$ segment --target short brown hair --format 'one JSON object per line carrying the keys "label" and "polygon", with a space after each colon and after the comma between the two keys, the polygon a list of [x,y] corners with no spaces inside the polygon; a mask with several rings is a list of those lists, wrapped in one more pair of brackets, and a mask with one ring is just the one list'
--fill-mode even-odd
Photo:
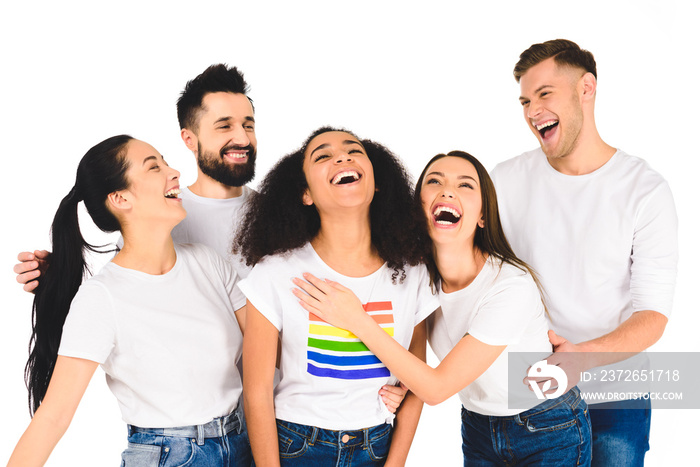
{"label": "short brown hair", "polygon": [[566,65],[582,69],[586,72],[591,72],[597,79],[596,63],[593,54],[586,50],[580,48],[577,44],[572,41],[564,39],[557,39],[531,45],[528,49],[521,53],[519,60],[516,64],[513,73],[517,82],[520,82],[521,77],[532,67],[549,58],[554,57],[555,62],[560,65]]}

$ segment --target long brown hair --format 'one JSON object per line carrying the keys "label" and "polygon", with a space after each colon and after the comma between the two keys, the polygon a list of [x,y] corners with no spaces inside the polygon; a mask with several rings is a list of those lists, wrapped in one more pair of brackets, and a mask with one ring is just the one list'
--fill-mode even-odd
{"label": "long brown hair", "polygon": [[[446,154],[439,154],[435,156],[427,163],[418,180],[414,194],[415,207],[423,213],[421,197],[422,186],[427,170],[435,161],[447,157],[457,157],[465,160],[472,164],[477,172],[481,189],[482,212],[484,227],[477,227],[474,239],[474,246],[481,251],[497,258],[501,261],[516,267],[530,274],[538,287],[543,303],[545,303],[545,292],[534,270],[526,263],[517,257],[513,251],[503,231],[500,219],[496,192],[492,181],[487,171],[479,161],[472,155],[463,151],[452,151]],[[430,245],[425,248],[425,262],[429,272],[431,288],[438,291],[442,280],[434,258],[432,243],[428,234],[426,218],[421,234],[425,245]]]}

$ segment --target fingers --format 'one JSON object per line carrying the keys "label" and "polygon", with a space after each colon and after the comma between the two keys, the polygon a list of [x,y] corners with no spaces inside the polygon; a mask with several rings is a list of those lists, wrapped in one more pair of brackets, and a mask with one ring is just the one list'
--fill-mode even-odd
{"label": "fingers", "polygon": [[23,290],[26,292],[33,292],[36,288],[38,285],[38,281],[35,280],[27,283],[23,286]]}
{"label": "fingers", "polygon": [[17,260],[21,262],[31,261],[35,259],[35,253],[29,252],[20,252],[17,257]]}
{"label": "fingers", "polygon": [[404,388],[397,386],[386,385],[381,388],[379,393],[384,403],[391,413],[395,413],[398,408],[405,397],[406,391]]}
{"label": "fingers", "polygon": [[555,347],[567,342],[563,337],[557,335],[553,330],[549,330],[548,332],[548,336],[551,344]]}
{"label": "fingers", "polygon": [[35,250],[34,252],[34,256],[38,259],[46,259],[49,257],[50,253],[49,251],[45,250]]}
{"label": "fingers", "polygon": [[[19,275],[27,273],[31,271],[35,271],[39,273],[38,269],[39,265],[38,261],[32,260],[26,260],[17,264],[13,268],[14,273]],[[18,281],[24,283],[27,281],[20,281],[18,277]]]}

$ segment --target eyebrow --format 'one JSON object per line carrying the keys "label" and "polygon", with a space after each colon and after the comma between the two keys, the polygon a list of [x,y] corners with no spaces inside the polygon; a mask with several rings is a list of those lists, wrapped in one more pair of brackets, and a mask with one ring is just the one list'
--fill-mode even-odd
{"label": "eyebrow", "polygon": [[[218,119],[213,123],[216,124],[223,122],[226,122],[235,118],[231,116],[226,116]],[[246,121],[255,122],[255,118],[251,116],[247,116],[243,119]]]}
{"label": "eyebrow", "polygon": [[[478,180],[471,176],[467,175],[460,175],[456,177],[459,180],[466,179],[470,179],[477,183],[478,183]],[[434,171],[427,174],[426,173],[426,178],[430,176],[432,176],[436,175],[445,178],[445,174],[442,172]]]}
{"label": "eyebrow", "polygon": [[[536,94],[540,92],[546,88],[552,88],[555,86],[548,84],[546,84],[541,86],[534,91],[534,94]],[[528,100],[528,98],[520,95],[519,100]]]}
{"label": "eyebrow", "polygon": [[153,160],[157,161],[158,160],[156,156],[152,155],[145,158],[142,163],[142,166],[146,164],[148,161]]}
{"label": "eyebrow", "polygon": [[[315,148],[310,154],[309,157],[311,157],[316,151],[330,147],[330,143],[324,143]],[[363,148],[364,150],[364,148],[360,142],[353,140],[345,140],[344,139],[343,144],[347,145],[348,144],[356,144]]]}

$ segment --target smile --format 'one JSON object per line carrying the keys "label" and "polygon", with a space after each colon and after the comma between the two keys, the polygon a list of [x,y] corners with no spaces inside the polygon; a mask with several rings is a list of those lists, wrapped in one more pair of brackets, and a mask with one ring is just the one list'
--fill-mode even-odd
{"label": "smile", "polygon": [[173,199],[177,199],[179,194],[181,193],[181,190],[178,188],[172,188],[165,193],[165,197],[168,198]]}
{"label": "smile", "polygon": [[534,126],[540,134],[542,139],[546,139],[549,133],[557,127],[559,122],[558,120],[550,120]]}
{"label": "smile", "polygon": [[352,183],[359,180],[362,177],[359,173],[353,170],[345,170],[335,175],[331,181],[331,184],[336,185],[342,185]]}
{"label": "smile", "polygon": [[433,212],[433,216],[436,223],[442,225],[450,226],[456,224],[461,219],[461,214],[456,209],[446,206],[442,205],[438,205]]}

